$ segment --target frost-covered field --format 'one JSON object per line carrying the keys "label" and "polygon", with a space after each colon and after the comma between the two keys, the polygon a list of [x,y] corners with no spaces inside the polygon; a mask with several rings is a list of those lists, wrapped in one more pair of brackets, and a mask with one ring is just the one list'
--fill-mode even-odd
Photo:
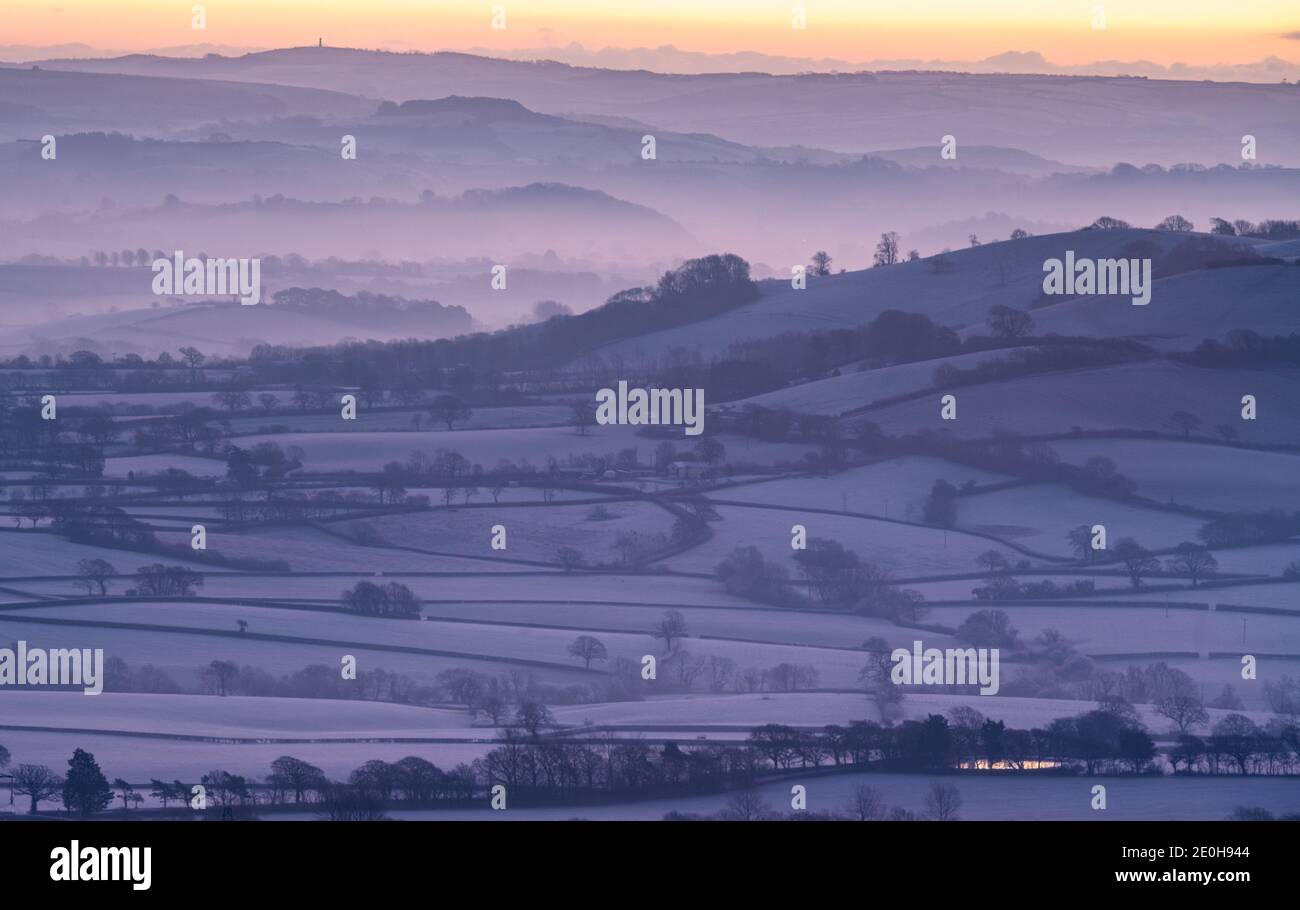
{"label": "frost-covered field", "polygon": [[[483,571],[484,563],[455,554],[441,555],[393,549],[378,542],[368,545],[316,529],[291,526],[274,526],[263,528],[241,529],[216,529],[208,534],[208,549],[227,557],[245,559],[271,559],[287,561],[291,570],[305,572],[430,572]],[[392,542],[406,548],[435,550],[437,541],[424,536],[414,535],[405,539],[395,536]],[[189,545],[190,528],[181,530],[157,532],[159,540],[172,544]],[[463,539],[460,550],[467,555],[475,548]],[[485,535],[483,552],[475,555],[488,556]],[[507,564],[503,571],[512,571]]]}
{"label": "frost-covered field", "polygon": [[446,735],[466,735],[470,725],[466,712],[377,702],[234,696],[222,697],[104,692],[96,697],[64,692],[9,691],[0,693],[0,714],[7,725],[43,727],[72,726],[109,732],[168,735],[182,737],[253,739],[352,739],[428,737],[445,730],[457,731]]}
{"label": "frost-covered field", "polygon": [[106,460],[105,475],[112,477],[126,477],[132,474],[148,473],[153,474],[174,468],[182,470],[199,477],[223,477],[226,472],[225,460],[195,456],[171,454],[112,456]]}
{"label": "frost-covered field", "polygon": [[[1162,361],[1033,376],[964,387],[956,390],[958,417],[943,428],[962,438],[986,438],[997,428],[1024,435],[1067,434],[1076,430],[1128,430],[1176,433],[1166,425],[1169,416],[1180,409],[1198,417],[1208,435],[1216,424],[1231,422],[1242,440],[1253,443],[1292,444],[1300,435],[1300,374],[1292,370],[1210,370]],[[870,410],[863,415],[891,434],[938,428],[939,396],[930,399],[918,399]],[[1273,409],[1269,421],[1240,421],[1240,394],[1227,394],[1228,390],[1248,389]]]}
{"label": "frost-covered field", "polygon": [[[380,409],[366,415],[364,420],[341,421],[337,411],[323,414],[251,414],[244,412],[230,421],[235,434],[241,436],[260,433],[267,425],[286,426],[291,433],[408,431],[412,448],[444,447],[442,440],[450,432],[475,429],[552,426],[563,426],[571,420],[571,408],[561,405],[523,405],[515,407],[472,408],[468,419],[455,422],[455,431],[448,431],[430,415],[429,409]],[[289,397],[281,392],[282,406],[290,405]]]}
{"label": "frost-covered field", "polygon": [[[498,731],[481,720],[473,723],[465,711],[356,701],[169,695],[46,693],[12,692],[0,696],[5,719],[0,735],[9,748],[51,765],[65,757],[70,739],[93,751],[108,773],[142,785],[152,778],[189,780],[211,771],[214,750],[220,750],[222,768],[257,779],[266,778],[272,759],[287,754],[312,762],[332,775],[344,775],[370,758],[391,761],[413,754],[446,768],[480,757],[493,747]],[[619,737],[736,742],[750,727],[772,722],[810,729],[864,718],[863,697],[845,693],[767,693],[750,695],[666,697],[633,702],[556,707],[555,720],[561,727],[580,731],[589,727]],[[1038,699],[917,695],[906,699],[904,717],[919,719],[964,705],[1014,727],[1046,726],[1054,717],[1088,710],[1092,704]],[[1168,736],[1169,722],[1145,709],[1141,718],[1160,736]],[[838,778],[815,778],[817,789]],[[1249,711],[1251,717],[1262,722],[1266,715]],[[1211,710],[1212,721],[1226,712]]]}
{"label": "frost-covered field", "polygon": [[[614,545],[619,535],[638,534],[652,540],[659,537],[668,542],[674,515],[655,504],[632,501],[593,505],[511,508],[486,504],[481,508],[441,510],[370,518],[334,524],[332,529],[347,534],[377,535],[379,541],[411,547],[485,557],[556,562],[556,552],[562,545],[574,548],[584,556],[585,562],[618,564],[619,558]],[[498,524],[506,529],[505,549],[492,549],[493,529]]]}
{"label": "frost-covered field", "polygon": [[[1149,608],[1110,606],[1101,600],[1084,606],[1056,606],[1040,601],[1023,607],[1014,602],[996,604],[996,608],[1005,612],[1024,640],[1032,639],[1046,629],[1058,629],[1087,655],[1126,654],[1152,650],[1203,654],[1227,649],[1229,645],[1253,653],[1288,653],[1300,656],[1300,615],[1289,616],[1171,608],[1163,609],[1154,597]],[[973,610],[989,608],[979,605],[967,607],[934,607],[931,619],[956,628]]]}
{"label": "frost-covered field", "polygon": [[[413,434],[401,432],[297,433],[241,437],[243,444],[250,447],[265,441],[298,446],[304,450],[304,464],[313,471],[377,470],[390,461],[406,461],[415,449],[431,453],[440,448],[456,451],[471,462],[489,469],[505,458],[544,470],[549,456],[564,461],[569,455],[594,454],[613,456],[625,448],[638,448],[641,460],[651,460],[655,446],[662,440],[638,435],[634,426],[596,426],[583,436],[570,426],[515,429],[454,430],[448,433]],[[816,447],[791,443],[771,443],[726,435],[720,437],[731,461],[770,464],[778,460],[796,462]],[[691,449],[696,439],[682,435],[669,438],[679,448]]]}
{"label": "frost-covered field", "polygon": [[[338,743],[194,741],[52,731],[0,730],[0,738],[13,753],[30,757],[31,762],[56,767],[65,765],[73,747],[90,751],[110,778],[122,776],[134,784],[148,784],[151,779],[195,782],[218,766],[231,773],[263,781],[270,772],[270,764],[280,756],[291,755],[321,768],[332,779],[343,779],[364,762],[374,759],[393,762],[415,753],[447,769],[480,758],[493,747],[489,737],[487,742],[452,742],[423,747],[409,743],[375,741]],[[0,811],[10,809],[6,800],[0,804]],[[436,729],[425,735],[437,739]]]}
{"label": "frost-covered field", "polygon": [[[71,542],[54,534],[33,531],[29,528],[23,530],[3,529],[0,533],[0,564],[4,569],[2,577],[50,575],[75,575],[77,563],[81,560],[106,557],[124,573],[134,572],[139,566],[158,562],[158,557],[149,554],[124,551],[112,551],[107,553],[101,548]],[[186,562],[169,556],[168,562],[174,564]],[[193,563],[194,568],[201,568],[198,563]]]}
{"label": "frost-covered field", "polygon": [[935,370],[946,364],[958,369],[967,370],[984,363],[1003,359],[1003,354],[980,352],[869,370],[847,370],[839,376],[803,383],[748,399],[739,405],[751,404],[803,413],[836,416],[882,401],[937,386],[934,376]]}
{"label": "frost-covered field", "polygon": [[1080,464],[1094,456],[1110,457],[1120,473],[1137,483],[1137,494],[1153,500],[1208,509],[1238,510],[1300,509],[1300,455],[1289,452],[1262,451],[1208,444],[1154,440],[1121,440],[1080,439],[1052,441],[1051,445],[1065,462]]}
{"label": "frost-covered field", "polygon": [[[1295,812],[1300,806],[1300,790],[1290,781],[1278,778],[1107,778],[1108,808],[1105,813],[1093,811],[1089,804],[1095,779],[1046,775],[1040,778],[996,775],[931,777],[927,775],[841,774],[819,776],[795,775],[757,788],[764,804],[777,812],[788,811],[792,787],[800,784],[806,787],[809,811],[846,813],[855,788],[864,785],[878,788],[888,806],[900,806],[918,814],[924,811],[927,792],[935,782],[955,785],[963,798],[959,818],[1007,821],[1054,820],[1108,821],[1167,820],[1222,820],[1238,806],[1265,806],[1276,812]],[[711,815],[728,807],[724,794],[598,806],[492,812],[488,810],[430,811],[396,811],[391,816],[400,819],[447,819],[511,821],[582,819],[599,820],[660,820],[669,812]]]}
{"label": "frost-covered field", "polygon": [[967,484],[982,485],[1009,480],[1004,476],[926,456],[904,456],[846,470],[827,477],[814,476],[772,480],[722,489],[713,494],[714,499],[768,505],[863,513],[915,521],[921,521],[923,505],[935,481],[944,480],[958,487]]}
{"label": "frost-covered field", "polygon": [[1081,525],[1104,524],[1111,545],[1125,537],[1131,537],[1150,549],[1170,548],[1184,541],[1197,541],[1196,533],[1205,519],[1159,510],[1138,508],[1121,503],[1084,496],[1056,484],[1035,484],[957,499],[957,523],[960,528],[991,534],[1039,552],[1055,556],[1070,556],[1072,551],[1066,536],[1069,531]]}
{"label": "frost-covered field", "polygon": [[[259,668],[277,677],[290,675],[312,664],[338,668],[344,654],[355,654],[360,669],[381,669],[406,675],[423,684],[433,684],[439,671],[462,668],[493,674],[526,665],[447,650],[441,655],[398,651],[376,646],[374,642],[338,641],[312,632],[309,614],[296,642],[255,638],[256,633],[240,638],[233,622],[227,631],[215,629],[215,621],[206,626],[175,624],[165,629],[149,630],[92,626],[54,626],[0,613],[0,628],[7,642],[25,639],[32,648],[104,648],[105,657],[120,657],[134,668],[149,664],[168,672],[184,687],[196,689],[201,685],[199,671],[216,659]],[[579,682],[589,679],[566,653],[537,659],[546,665],[533,671],[556,683]],[[415,643],[401,646],[415,649],[433,646]]]}
{"label": "frost-covered field", "polygon": [[[665,558],[662,563],[677,571],[710,572],[737,547],[755,546],[769,558],[788,565],[792,570],[791,527],[796,524],[805,525],[808,536],[830,538],[889,568],[898,576],[907,577],[965,571],[976,565],[975,556],[989,549],[998,549],[996,542],[970,534],[927,527],[839,515],[759,507],[720,506],[716,509],[721,520],[710,523],[711,539],[685,553]],[[1015,552],[1007,548],[1006,555],[1015,558]]]}

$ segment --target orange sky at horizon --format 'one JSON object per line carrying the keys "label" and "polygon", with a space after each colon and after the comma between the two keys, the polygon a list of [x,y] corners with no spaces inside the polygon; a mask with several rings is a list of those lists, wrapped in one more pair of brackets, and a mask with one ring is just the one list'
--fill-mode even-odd
{"label": "orange sky at horizon", "polygon": [[[1009,51],[1037,51],[1054,63],[1067,65],[1119,59],[1198,65],[1253,62],[1271,56],[1300,61],[1300,5],[1293,0],[1123,0],[911,0],[904,8],[874,0],[800,0],[808,18],[806,30],[792,29],[792,0],[618,0],[608,3],[575,0],[206,0],[204,30],[191,27],[193,0],[5,0],[0,15],[0,45],[44,46],[73,43],[126,51],[204,43],[263,48],[314,44],[319,36],[329,45],[402,50],[490,49],[511,50],[561,46],[575,41],[590,49],[671,46],[684,50],[717,53],[752,51],[791,57],[832,58],[854,62],[893,58],[975,60]],[[491,28],[495,7],[505,8],[505,30]],[[1105,7],[1105,29],[1093,28],[1093,9]]]}

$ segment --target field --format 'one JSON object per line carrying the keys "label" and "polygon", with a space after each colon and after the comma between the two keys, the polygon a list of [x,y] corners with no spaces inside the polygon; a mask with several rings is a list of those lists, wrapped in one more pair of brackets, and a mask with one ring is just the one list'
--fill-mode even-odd
{"label": "field", "polygon": [[[825,538],[836,541],[885,567],[899,577],[916,577],[965,570],[975,566],[975,557],[989,549],[998,549],[997,541],[957,531],[948,532],[930,527],[828,513],[806,511],[798,507],[782,507],[723,505],[716,508],[719,520],[710,524],[712,538],[684,554],[667,557],[662,563],[677,572],[710,572],[738,547],[755,546],[769,559],[791,566],[791,527],[803,523],[809,537]],[[1013,558],[1017,554],[1008,548],[1006,555]]]}
{"label": "field", "polygon": [[1145,509],[1085,496],[1052,484],[1036,484],[959,498],[957,506],[957,526],[972,531],[996,535],[1038,552],[1058,556],[1068,556],[1072,552],[1065,535],[1080,525],[1105,525],[1110,547],[1122,537],[1140,538],[1141,543],[1151,549],[1171,548],[1184,541],[1196,541],[1196,532],[1204,523],[1203,519],[1176,513]]}
{"label": "field", "polygon": [[829,478],[809,477],[779,479],[718,490],[714,499],[773,506],[813,508],[820,510],[853,512],[914,521],[921,521],[923,505],[935,481],[942,479],[959,487],[968,484],[979,486],[1006,481],[1007,477],[926,456],[907,456],[886,460],[841,472]]}
{"label": "field", "polygon": [[[1167,422],[1175,411],[1185,411],[1199,418],[1207,435],[1218,423],[1232,423],[1244,443],[1291,444],[1300,436],[1300,374],[1293,371],[1207,370],[1166,362],[1152,362],[1028,377],[1024,380],[1005,380],[956,389],[957,420],[941,422],[938,396],[868,410],[862,414],[889,433],[913,433],[926,429],[945,429],[962,438],[986,438],[999,428],[1023,435],[1070,434],[1078,430],[1177,433]],[[1262,422],[1240,421],[1240,396],[1248,393],[1270,403],[1270,419]]]}
{"label": "field", "polygon": [[[614,456],[624,448],[636,448],[644,461],[660,440],[639,436],[632,427],[618,426],[593,427],[584,437],[570,426],[521,429],[455,430],[449,433],[422,433],[369,431],[241,436],[241,445],[250,447],[264,441],[299,446],[305,451],[304,466],[311,471],[374,471],[390,461],[405,461],[415,449],[431,453],[438,449],[449,449],[486,468],[494,467],[502,458],[544,469],[549,456],[562,461],[570,455],[583,454]],[[749,439],[721,436],[732,461],[768,464],[778,460],[796,462],[813,447],[786,443],[765,443]],[[691,448],[694,439],[684,436],[671,439],[678,447]]]}
{"label": "field", "polygon": [[1056,440],[1051,445],[1065,462],[1079,464],[1094,456],[1108,457],[1115,461],[1119,473],[1136,482],[1138,494],[1157,502],[1217,510],[1247,509],[1261,511],[1277,508],[1292,510],[1300,509],[1300,487],[1294,482],[1300,467],[1300,457],[1293,453],[1233,448],[1219,445],[1150,440],[1080,440]]}

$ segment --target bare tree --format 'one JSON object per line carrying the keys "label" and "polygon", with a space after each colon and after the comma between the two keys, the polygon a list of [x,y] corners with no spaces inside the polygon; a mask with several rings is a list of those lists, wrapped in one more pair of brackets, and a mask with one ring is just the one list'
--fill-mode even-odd
{"label": "bare tree", "polygon": [[1170,691],[1158,697],[1155,704],[1156,712],[1170,720],[1176,725],[1180,734],[1186,734],[1190,728],[1208,723],[1209,716],[1200,699],[1193,691]]}
{"label": "bare tree", "polygon": [[81,583],[87,590],[88,596],[94,593],[97,588],[99,595],[107,595],[107,581],[118,574],[117,569],[105,560],[98,558],[80,560],[77,565],[77,570],[81,578]]}
{"label": "bare tree", "polygon": [[869,821],[881,819],[885,812],[885,804],[881,792],[875,787],[863,784],[855,787],[851,795],[847,810],[851,817],[859,821]]}
{"label": "bare tree", "polygon": [[927,794],[925,802],[925,814],[929,819],[937,821],[949,821],[958,820],[958,812],[963,802],[960,794],[956,787],[950,784],[936,782],[931,787]]}
{"label": "bare tree", "polygon": [[591,403],[586,401],[573,403],[571,423],[577,430],[579,435],[585,436],[589,427],[595,424],[595,410]]}
{"label": "bare tree", "polygon": [[1095,558],[1096,551],[1092,548],[1092,531],[1088,525],[1080,525],[1070,530],[1066,536],[1067,541],[1077,554],[1081,560],[1090,561]]}
{"label": "bare tree", "polygon": [[886,266],[896,264],[899,260],[899,234],[891,231],[882,234],[879,242],[876,247],[873,259],[873,267]]}
{"label": "bare tree", "polygon": [[1188,575],[1193,587],[1197,586],[1200,579],[1214,574],[1218,567],[1217,560],[1206,546],[1190,542],[1185,542],[1178,545],[1173,556],[1166,564],[1167,570],[1172,573]]}
{"label": "bare tree", "polygon": [[679,611],[670,610],[665,612],[662,618],[652,629],[652,633],[656,639],[663,639],[667,653],[672,653],[676,642],[687,635],[687,624],[685,618]]}
{"label": "bare tree", "polygon": [[1026,337],[1032,333],[1034,326],[1034,321],[1028,313],[1002,304],[998,304],[989,308],[987,315],[987,325],[991,332],[997,337],[1008,339],[1016,339]]}
{"label": "bare tree", "polygon": [[773,812],[771,807],[755,789],[747,789],[731,794],[728,798],[726,807],[720,814],[724,819],[732,821],[762,821],[772,818]]}
{"label": "bare tree", "polygon": [[444,424],[450,432],[454,423],[467,421],[472,415],[472,411],[457,397],[450,395],[439,395],[433,401],[429,409],[430,416],[436,421]]}
{"label": "bare tree", "polygon": [[1177,429],[1183,434],[1184,438],[1189,438],[1192,432],[1199,428],[1201,424],[1201,420],[1193,414],[1185,410],[1180,409],[1172,413],[1168,420],[1168,424]]}
{"label": "bare tree", "polygon": [[1188,233],[1194,231],[1194,224],[1182,215],[1175,214],[1167,217],[1155,226],[1156,230]]}
{"label": "bare tree", "polygon": [[29,814],[35,814],[41,801],[49,800],[61,792],[63,782],[61,777],[45,765],[21,764],[14,770],[12,790],[15,795],[30,797]]}
{"label": "bare tree", "polygon": [[704,658],[693,655],[684,648],[677,651],[667,663],[676,679],[677,684],[687,691],[692,689],[696,681],[704,672],[706,668],[706,662]]}
{"label": "bare tree", "polygon": [[737,673],[736,663],[732,658],[715,655],[710,655],[707,660],[708,684],[710,691],[718,693],[726,691]]}
{"label": "bare tree", "polygon": [[1141,587],[1143,575],[1155,572],[1159,567],[1159,562],[1143,547],[1132,538],[1124,537],[1114,547],[1113,552],[1123,563],[1133,588]]}
{"label": "bare tree", "polygon": [[581,635],[568,646],[568,653],[577,658],[584,661],[584,666],[589,670],[593,660],[598,661],[603,661],[607,659],[607,650],[603,642],[593,636]]}

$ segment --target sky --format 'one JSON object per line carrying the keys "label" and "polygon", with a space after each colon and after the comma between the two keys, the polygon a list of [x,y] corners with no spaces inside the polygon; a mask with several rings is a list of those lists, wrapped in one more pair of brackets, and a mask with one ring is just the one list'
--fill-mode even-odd
{"label": "sky", "polygon": [[[805,30],[792,28],[792,0],[329,0],[206,0],[206,29],[192,28],[192,0],[4,0],[0,5],[0,44],[42,46],[77,43],[129,51],[205,43],[228,46],[268,48],[312,44],[322,37],[327,45],[426,51],[465,48],[512,50],[579,43],[588,48],[672,46],[707,53],[754,51],[775,55],[860,61],[903,58],[975,60],[1008,51],[1038,51],[1056,64],[1080,64],[1100,60],[1138,60],[1195,65],[1253,62],[1270,56],[1300,60],[1300,3],[1295,0],[909,0],[903,4],[878,0],[800,0],[808,18]],[[505,10],[505,29],[491,28],[496,6]],[[1094,8],[1104,7],[1105,29],[1093,28]]]}

